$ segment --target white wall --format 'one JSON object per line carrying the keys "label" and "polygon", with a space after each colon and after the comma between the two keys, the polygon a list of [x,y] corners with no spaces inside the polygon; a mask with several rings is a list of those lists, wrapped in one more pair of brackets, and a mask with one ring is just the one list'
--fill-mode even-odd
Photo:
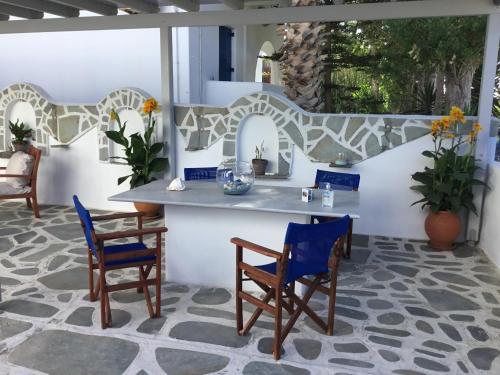
{"label": "white wall", "polygon": [[[374,234],[398,237],[422,239],[426,238],[424,224],[426,213],[421,211],[419,207],[410,207],[411,203],[420,197],[408,188],[412,185],[411,174],[424,168],[426,159],[420,153],[433,146],[429,136],[408,143],[358,164],[350,169],[329,168],[327,163],[312,163],[298,148],[294,148],[292,171],[290,178],[286,180],[256,180],[256,184],[282,185],[300,187],[311,186],[314,182],[316,170],[321,169],[343,172],[361,174],[360,192],[361,196],[361,219],[355,223],[355,233]],[[192,152],[188,152],[184,150],[187,145],[182,137],[178,134],[177,143],[178,172],[181,177],[185,167],[201,167],[216,166],[222,162],[222,139],[208,149]],[[249,116],[243,129],[259,128],[262,121],[261,116]],[[267,134],[261,134],[260,138],[268,139]]]}
{"label": "white wall", "polygon": [[499,245],[500,239],[500,209],[500,162],[492,162],[488,168],[489,177],[488,178],[489,191],[487,191],[484,203],[482,223],[483,222],[479,245],[496,265],[500,267],[500,249]]}

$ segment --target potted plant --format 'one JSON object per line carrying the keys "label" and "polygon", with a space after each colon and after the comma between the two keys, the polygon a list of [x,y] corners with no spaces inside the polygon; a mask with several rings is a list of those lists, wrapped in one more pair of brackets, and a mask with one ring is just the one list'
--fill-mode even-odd
{"label": "potted plant", "polygon": [[9,120],[9,128],[10,132],[13,137],[12,145],[15,151],[26,151],[29,142],[24,139],[32,137],[32,129],[28,127],[22,122],[19,125],[19,119],[17,119],[15,123]]}
{"label": "potted plant", "polygon": [[410,187],[424,197],[411,205],[422,203],[422,209],[428,206],[430,211],[425,221],[425,230],[430,240],[430,246],[438,250],[448,250],[453,249],[453,244],[460,233],[461,223],[458,214],[464,208],[478,214],[473,201],[473,186],[486,184],[474,178],[475,171],[479,168],[476,164],[475,151],[477,136],[482,126],[478,123],[474,123],[468,134],[461,128],[466,122],[462,111],[457,107],[452,107],[449,116],[433,121],[431,132],[434,145],[434,150],[423,151],[422,155],[432,160],[432,167],[425,167],[424,171],[418,172],[412,175],[412,179],[420,184]]}
{"label": "potted plant", "polygon": [[[152,114],[160,110],[158,103],[154,98],[149,98],[144,102],[143,110],[148,116],[148,121],[143,135],[136,133],[132,134],[129,138],[125,136],[126,122],[122,124],[121,120],[117,112],[113,109],[110,114],[111,120],[116,121],[118,127],[118,131],[112,130],[104,132],[107,137],[116,143],[123,146],[125,157],[112,157],[124,160],[132,169],[132,173],[128,175],[118,178],[118,186],[130,178],[130,185],[131,189],[151,182],[155,180],[154,174],[165,170],[169,159],[156,156],[164,149],[164,144],[160,142],[153,142],[153,135],[157,121]],[[153,217],[157,216],[162,205],[148,203],[136,202],[134,204],[137,210],[145,213],[146,216]]]}
{"label": "potted plant", "polygon": [[267,167],[268,161],[268,160],[262,158],[262,157],[264,150],[264,141],[262,141],[261,145],[255,147],[255,157],[252,161],[252,165],[255,173],[255,175],[259,176],[264,175]]}

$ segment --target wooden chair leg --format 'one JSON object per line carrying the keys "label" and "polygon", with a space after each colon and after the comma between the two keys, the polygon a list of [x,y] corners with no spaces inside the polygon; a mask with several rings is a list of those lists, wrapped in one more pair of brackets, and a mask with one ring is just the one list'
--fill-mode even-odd
{"label": "wooden chair leg", "polygon": [[340,264],[340,257],[334,253],[333,264],[331,271],[330,282],[329,295],[328,310],[327,335],[332,336],[334,329],[334,319],[336,299],[337,281],[339,262]]}
{"label": "wooden chair leg", "polygon": [[[288,303],[291,309],[292,310],[290,314],[293,314],[294,306],[294,300],[291,298],[289,298]],[[291,283],[290,283],[289,287],[292,293],[295,293],[295,281]]]}
{"label": "wooden chair leg", "polygon": [[[144,285],[143,289],[148,311],[151,319],[155,316],[152,305],[151,298],[148,287]],[[140,280],[144,282],[148,279],[146,278],[143,266],[139,266],[140,272]]]}
{"label": "wooden chair leg", "polygon": [[346,247],[345,257],[346,259],[350,259],[351,257],[352,237],[353,233],[353,219],[350,219],[349,223],[349,227],[347,236]]}
{"label": "wooden chair leg", "polygon": [[240,297],[240,293],[242,290],[242,271],[239,265],[242,260],[242,247],[237,245],[236,268],[236,317],[237,331],[238,335],[242,335],[243,325],[243,317],[242,298]]}
{"label": "wooden chair leg", "polygon": [[273,352],[275,360],[279,360],[281,355],[282,340],[281,336],[282,328],[282,292],[281,287],[275,288],[275,330],[273,346]]}
{"label": "wooden chair leg", "polygon": [[107,304],[106,297],[106,291],[105,278],[104,267],[102,266],[102,262],[100,262],[99,267],[99,272],[100,294],[100,305],[101,325],[102,329],[106,329],[107,327],[107,313],[106,308]]}
{"label": "wooden chair leg", "polygon": [[32,206],[31,201],[29,197],[26,198],[27,207],[30,209],[32,209]]}
{"label": "wooden chair leg", "polygon": [[[161,269],[162,265],[161,260],[161,235],[159,232],[157,235],[157,239],[156,272],[156,311],[155,315],[158,319],[161,315]],[[147,275],[149,275],[149,271],[148,270]],[[142,221],[141,217],[138,218]]]}
{"label": "wooden chair leg", "polygon": [[[241,330],[240,335],[246,335],[262,313],[263,309],[259,307],[258,306],[250,318]],[[267,295],[263,298],[262,302],[266,304],[271,300],[275,292],[274,289],[270,289],[266,294]]]}
{"label": "wooden chair leg", "polygon": [[94,293],[94,287],[93,266],[93,258],[90,250],[88,250],[88,277],[89,295],[89,299],[92,303],[93,302],[95,301],[97,297]]}
{"label": "wooden chair leg", "polygon": [[107,327],[111,327],[112,325],[112,318],[110,305],[109,294],[107,290],[106,291],[104,294],[105,294],[106,304],[106,313],[107,311],[106,318],[106,323]]}
{"label": "wooden chair leg", "polygon": [[38,218],[40,218],[39,207],[37,202],[37,198],[38,197],[34,196],[32,198],[32,205],[35,217]]}

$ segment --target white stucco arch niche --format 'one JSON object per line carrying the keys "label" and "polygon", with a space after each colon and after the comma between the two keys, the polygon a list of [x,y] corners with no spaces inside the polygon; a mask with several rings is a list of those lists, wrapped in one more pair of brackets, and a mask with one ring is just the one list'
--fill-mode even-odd
{"label": "white stucco arch niche", "polygon": [[57,132],[57,123],[54,112],[54,106],[49,100],[47,95],[42,95],[43,91],[39,88],[33,85],[26,83],[20,83],[9,86],[0,92],[0,151],[5,151],[9,149],[11,141],[8,126],[11,119],[16,116],[16,111],[18,118],[28,124],[33,130],[33,143],[45,153],[48,153],[48,135],[55,135]]}
{"label": "white stucco arch niche", "polygon": [[[114,163],[119,163],[110,158],[110,156],[121,156],[116,151],[120,147],[112,144],[105,134],[107,130],[117,129],[117,125],[110,117],[111,110],[114,109],[119,115],[123,115],[122,121],[128,120],[132,120],[130,128],[130,133],[140,131],[142,125],[143,132],[148,120],[148,115],[143,112],[143,105],[146,100],[152,96],[147,93],[139,89],[131,88],[124,88],[113,92],[100,101],[97,105],[100,117],[100,122],[98,136],[99,160],[103,162]],[[161,113],[156,113],[152,116],[155,116],[157,124],[161,124]]]}
{"label": "white stucco arch niche", "polygon": [[[255,82],[260,82],[272,84],[279,85],[281,80],[281,74],[279,64],[277,61],[275,61],[263,58],[261,57],[270,57],[277,51],[271,41],[265,41],[262,45],[259,52],[259,58],[257,58],[255,74]],[[267,81],[263,75],[267,73],[270,75]]]}

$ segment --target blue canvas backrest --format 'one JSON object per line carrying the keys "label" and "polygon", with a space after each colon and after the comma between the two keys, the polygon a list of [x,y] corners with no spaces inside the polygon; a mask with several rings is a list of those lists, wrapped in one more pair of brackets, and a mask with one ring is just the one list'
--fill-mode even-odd
{"label": "blue canvas backrest", "polygon": [[346,187],[350,190],[358,190],[360,182],[360,174],[354,174],[335,172],[327,171],[318,169],[316,175],[315,182],[315,186],[319,187],[323,187],[324,184],[329,183],[331,184],[333,189],[336,187]]}
{"label": "blue canvas backrest", "polygon": [[80,202],[77,196],[74,194],[73,199],[74,205],[80,219],[83,224],[84,233],[88,246],[97,258],[97,252],[94,243],[92,239],[92,233],[94,229],[93,223],[89,212]]}
{"label": "blue canvas backrest", "polygon": [[331,251],[335,243],[341,236],[346,235],[348,231],[350,218],[347,215],[340,219],[318,224],[305,224],[289,223],[285,239],[285,243],[291,247],[291,261],[303,264],[327,265],[328,260],[331,254]]}
{"label": "blue canvas backrest", "polygon": [[206,167],[204,168],[184,168],[184,177],[185,181],[194,180],[209,180],[216,179],[216,177],[217,167]]}

